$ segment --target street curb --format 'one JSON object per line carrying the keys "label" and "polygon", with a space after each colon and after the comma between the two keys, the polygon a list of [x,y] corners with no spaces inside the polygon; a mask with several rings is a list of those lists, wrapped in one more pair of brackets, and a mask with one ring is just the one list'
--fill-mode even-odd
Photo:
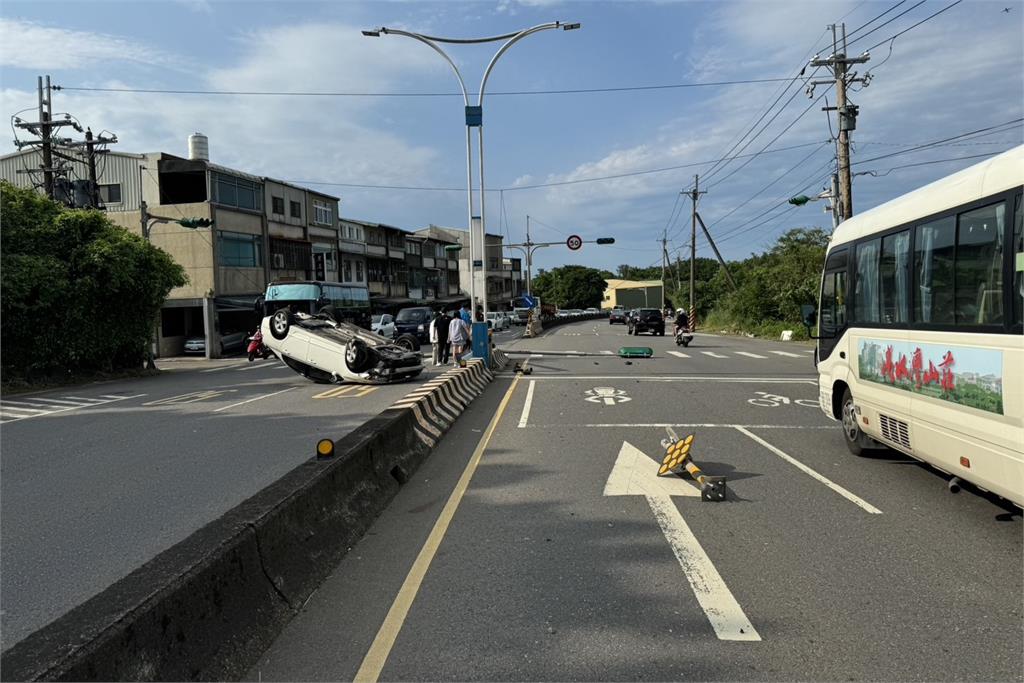
{"label": "street curb", "polygon": [[484,390],[494,376],[481,360],[469,360],[465,368],[452,369],[431,380],[338,441],[334,458],[308,461],[79,606],[14,645],[0,657],[0,680],[222,680],[242,677],[384,509],[466,407]]}

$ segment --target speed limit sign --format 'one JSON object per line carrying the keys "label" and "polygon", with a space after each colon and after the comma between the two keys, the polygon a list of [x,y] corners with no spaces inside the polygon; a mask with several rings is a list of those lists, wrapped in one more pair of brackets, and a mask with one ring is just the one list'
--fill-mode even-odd
{"label": "speed limit sign", "polygon": [[579,235],[572,235],[568,237],[566,242],[567,246],[570,250],[579,250],[584,242]]}

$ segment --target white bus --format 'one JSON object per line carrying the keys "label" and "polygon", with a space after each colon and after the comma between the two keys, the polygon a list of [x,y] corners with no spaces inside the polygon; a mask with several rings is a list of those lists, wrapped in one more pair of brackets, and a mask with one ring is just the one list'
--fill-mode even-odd
{"label": "white bus", "polygon": [[[1024,507],[1024,299],[1024,236],[1022,232],[1022,192],[1024,184],[1024,146],[1020,146],[844,221],[835,231],[826,255],[817,317],[818,334],[819,405],[828,416],[841,422],[847,446],[856,455],[881,443],[925,462],[953,476],[951,490],[962,479]],[[814,307],[806,307],[805,324],[815,323]]]}

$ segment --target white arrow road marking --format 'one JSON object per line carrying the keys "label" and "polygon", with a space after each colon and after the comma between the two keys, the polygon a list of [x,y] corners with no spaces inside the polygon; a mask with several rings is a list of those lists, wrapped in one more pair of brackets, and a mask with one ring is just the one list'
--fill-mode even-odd
{"label": "white arrow road marking", "polygon": [[704,351],[703,350],[702,354],[708,356],[716,358],[727,358],[727,356],[718,354],[714,352]]}
{"label": "white arrow road marking", "polygon": [[699,497],[700,493],[692,484],[679,477],[657,477],[658,463],[628,442],[624,442],[604,490],[604,496],[633,495],[644,495],[656,519],[686,576],[697,599],[719,639],[735,641],[761,641],[760,637],[687,524],[672,499],[674,495]]}
{"label": "white arrow road marking", "polygon": [[803,357],[798,354],[793,353],[784,351],[771,351],[771,353],[782,356],[790,357],[794,358],[798,358]]}
{"label": "white arrow road marking", "polygon": [[767,357],[765,356],[754,353],[747,352],[737,351],[737,355],[740,355],[752,358],[759,359],[764,359]]}

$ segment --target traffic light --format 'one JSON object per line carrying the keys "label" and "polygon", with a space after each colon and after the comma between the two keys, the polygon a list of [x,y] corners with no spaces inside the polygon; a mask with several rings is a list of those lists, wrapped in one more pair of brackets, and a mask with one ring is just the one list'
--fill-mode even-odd
{"label": "traffic light", "polygon": [[210,227],[214,224],[211,220],[203,218],[185,218],[176,222],[183,227],[191,229],[196,229],[201,228]]}
{"label": "traffic light", "polygon": [[599,238],[596,240],[596,244],[600,245],[607,244],[614,244],[616,239],[609,237]]}

